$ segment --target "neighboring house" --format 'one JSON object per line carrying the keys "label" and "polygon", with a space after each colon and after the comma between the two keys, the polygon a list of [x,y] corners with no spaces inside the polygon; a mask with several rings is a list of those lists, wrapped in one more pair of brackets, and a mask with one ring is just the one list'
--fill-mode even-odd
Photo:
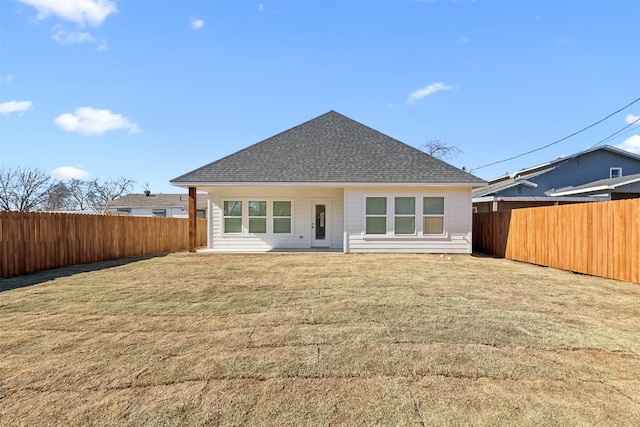
{"label": "neighboring house", "polygon": [[540,206],[622,199],[640,197],[640,156],[609,146],[602,146],[587,150],[543,164],[490,180],[489,186],[472,191],[474,211],[481,212]]}
{"label": "neighboring house", "polygon": [[[119,198],[110,204],[107,213],[114,213],[129,214],[133,216],[147,216],[188,218],[188,194],[151,194],[149,191],[144,194],[130,194]],[[202,218],[206,218],[206,200],[201,200],[197,206],[197,217]]]}
{"label": "neighboring house", "polygon": [[209,205],[209,248],[218,251],[249,251],[256,252],[284,249],[325,248],[347,252],[470,253],[472,220],[471,189],[487,185],[484,181],[412,147],[335,112],[330,112],[172,180],[172,184],[207,194],[197,198],[207,198]]}

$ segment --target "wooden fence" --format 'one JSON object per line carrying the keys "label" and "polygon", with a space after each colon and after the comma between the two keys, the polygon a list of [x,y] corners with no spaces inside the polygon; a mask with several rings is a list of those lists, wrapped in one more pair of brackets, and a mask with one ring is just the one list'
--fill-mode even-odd
{"label": "wooden fence", "polygon": [[640,283],[640,199],[532,208],[473,214],[473,250],[491,255],[598,276],[633,282]]}
{"label": "wooden fence", "polygon": [[[38,271],[72,265],[111,260],[127,257],[183,250],[188,248],[188,220],[183,218],[166,218],[50,213],[0,212],[0,278],[6,278]],[[197,246],[203,246],[207,244],[206,219],[198,219],[197,230]]]}

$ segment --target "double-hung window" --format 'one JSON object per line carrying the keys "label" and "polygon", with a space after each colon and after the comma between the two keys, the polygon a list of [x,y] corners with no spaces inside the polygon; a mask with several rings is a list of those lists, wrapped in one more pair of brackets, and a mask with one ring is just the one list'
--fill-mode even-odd
{"label": "double-hung window", "polygon": [[386,234],[387,230],[386,224],[387,222],[387,197],[366,197],[365,204],[366,204],[365,209],[366,214],[365,223],[366,221],[365,233],[370,235],[377,234]]}
{"label": "double-hung window", "polygon": [[394,231],[396,235],[414,235],[416,231],[415,220],[416,209],[415,202],[415,197],[395,197],[394,224]]}
{"label": "double-hung window", "polygon": [[240,234],[244,235],[265,234],[291,234],[293,229],[293,202],[289,200],[259,200],[246,199],[242,200],[227,200],[223,201],[223,234]]}
{"label": "double-hung window", "polygon": [[291,201],[273,201],[273,233],[280,234],[278,233],[290,234],[292,227],[291,228],[292,216]]}
{"label": "double-hung window", "polygon": [[267,201],[248,201],[248,217],[249,215],[248,225],[249,233],[258,233],[262,234],[267,232]]}
{"label": "double-hung window", "polygon": [[440,235],[444,234],[444,197],[423,197],[423,235]]}
{"label": "double-hung window", "polygon": [[228,233],[241,234],[243,231],[242,222],[242,201],[224,201],[224,233]]}

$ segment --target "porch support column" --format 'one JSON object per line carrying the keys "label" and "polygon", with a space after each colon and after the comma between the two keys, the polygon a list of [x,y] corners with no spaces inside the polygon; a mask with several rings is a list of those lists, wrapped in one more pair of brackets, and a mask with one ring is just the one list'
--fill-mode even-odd
{"label": "porch support column", "polygon": [[188,248],[189,252],[196,252],[196,239],[197,235],[196,231],[197,227],[196,200],[196,187],[189,187],[189,202],[188,223],[189,221],[188,229],[189,237]]}

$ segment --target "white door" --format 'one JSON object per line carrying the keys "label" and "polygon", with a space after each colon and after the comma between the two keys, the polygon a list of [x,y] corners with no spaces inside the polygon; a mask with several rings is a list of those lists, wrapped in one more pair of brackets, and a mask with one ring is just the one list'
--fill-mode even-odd
{"label": "white door", "polygon": [[312,203],[311,216],[312,214],[311,223],[311,247],[331,247],[330,218],[330,200],[314,200]]}

